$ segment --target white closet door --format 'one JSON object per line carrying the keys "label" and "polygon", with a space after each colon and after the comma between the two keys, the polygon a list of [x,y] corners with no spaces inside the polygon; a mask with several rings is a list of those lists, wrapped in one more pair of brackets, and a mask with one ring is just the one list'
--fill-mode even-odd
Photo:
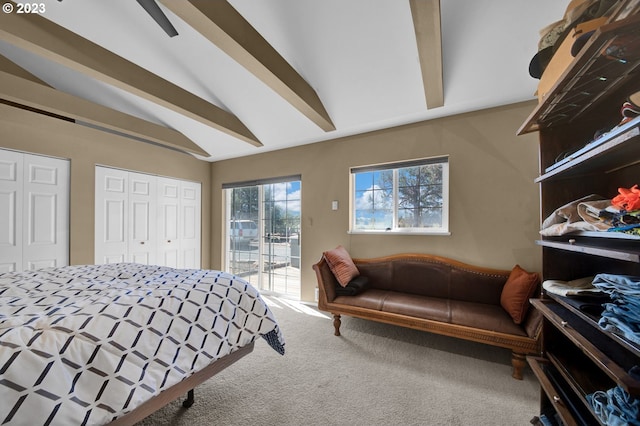
{"label": "white closet door", "polygon": [[23,217],[22,213],[23,197],[23,154],[10,151],[0,150],[0,272],[11,272],[20,270],[22,266],[22,227]]}
{"label": "white closet door", "polygon": [[145,264],[152,264],[180,268],[200,268],[201,217],[201,185],[197,183],[97,166],[96,171],[96,186],[95,263],[135,262]]}
{"label": "white closet door", "polygon": [[95,167],[96,178],[95,211],[95,251],[94,255],[96,264],[105,264],[129,261],[128,252],[128,233],[127,228],[128,206],[128,172],[120,170],[101,167]]}
{"label": "white closet door", "polygon": [[181,249],[181,268],[200,268],[201,264],[200,260],[201,254],[201,187],[200,183],[181,181],[180,216],[180,227],[181,233],[180,237]]}
{"label": "white closet door", "polygon": [[68,160],[59,159],[5,150],[0,150],[0,272],[30,270],[46,267],[69,265],[69,177],[70,165]]}
{"label": "white closet door", "polygon": [[180,256],[180,239],[179,232],[180,220],[179,216],[180,206],[180,181],[174,179],[159,177],[158,182],[158,260],[161,265],[172,267],[181,267]]}
{"label": "white closet door", "polygon": [[68,265],[69,229],[69,161],[35,155],[25,154],[24,167],[24,209],[23,214],[27,221],[23,225],[23,270],[31,270],[47,267],[62,266]]}
{"label": "white closet door", "polygon": [[128,236],[129,258],[131,262],[146,264],[156,264],[156,247],[157,243],[156,222],[156,202],[157,198],[156,189],[156,185],[157,177],[139,173],[129,172],[129,188],[128,207],[129,213],[128,217],[129,231]]}

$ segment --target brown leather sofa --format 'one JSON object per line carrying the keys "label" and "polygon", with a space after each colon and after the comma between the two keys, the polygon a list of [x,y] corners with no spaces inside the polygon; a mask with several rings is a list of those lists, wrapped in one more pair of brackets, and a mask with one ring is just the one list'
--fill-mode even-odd
{"label": "brown leather sofa", "polygon": [[[397,325],[512,349],[513,377],[521,380],[526,354],[540,354],[541,317],[535,309],[528,309],[518,325],[500,302],[503,289],[512,271],[491,269],[469,265],[447,258],[425,254],[403,254],[371,259],[352,259],[361,277],[368,281],[364,290],[354,295],[339,295],[341,288],[327,261],[325,252],[321,260],[313,266],[318,280],[318,306],[320,310],[330,312],[334,318],[335,335],[340,336],[341,315],[345,315]],[[539,280],[534,295],[540,295]],[[528,307],[528,295],[525,301]]]}

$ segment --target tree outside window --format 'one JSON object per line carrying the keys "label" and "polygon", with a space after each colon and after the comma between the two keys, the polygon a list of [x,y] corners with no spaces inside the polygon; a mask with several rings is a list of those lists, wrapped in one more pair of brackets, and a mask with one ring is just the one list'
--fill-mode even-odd
{"label": "tree outside window", "polygon": [[352,197],[352,231],[397,231],[448,232],[448,158],[418,160],[393,164],[378,165],[352,169],[353,188]]}

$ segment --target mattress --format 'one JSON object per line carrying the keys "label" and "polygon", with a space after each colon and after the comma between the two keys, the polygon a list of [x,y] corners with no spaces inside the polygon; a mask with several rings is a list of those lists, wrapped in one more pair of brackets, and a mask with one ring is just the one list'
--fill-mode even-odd
{"label": "mattress", "polygon": [[15,273],[0,274],[0,423],[34,425],[106,424],[210,364],[261,337],[278,353],[284,354],[284,339],[276,319],[255,288],[243,279],[221,271],[173,268],[124,263],[120,264],[73,266]]}

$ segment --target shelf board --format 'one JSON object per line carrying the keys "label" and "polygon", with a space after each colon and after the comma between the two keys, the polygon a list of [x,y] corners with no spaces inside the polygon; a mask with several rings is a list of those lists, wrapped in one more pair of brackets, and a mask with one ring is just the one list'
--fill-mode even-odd
{"label": "shelf board", "polygon": [[572,122],[596,105],[602,94],[613,91],[634,77],[640,70],[640,14],[635,14],[625,19],[601,26],[594,34],[555,83],[545,98],[541,101],[518,131],[518,135],[554,127]]}
{"label": "shelf board", "polygon": [[585,313],[580,309],[581,301],[585,301],[585,298],[577,298],[565,297],[548,293],[549,297],[559,303],[584,320],[585,322],[593,327],[600,332],[604,333],[617,342],[625,347],[630,351],[636,354],[636,356],[640,357],[640,347],[618,335],[602,329],[598,324],[599,317],[594,317]]}
{"label": "shelf board", "polygon": [[545,247],[574,252],[592,255],[635,263],[640,263],[640,242],[635,240],[623,240],[615,239],[582,237],[568,235],[559,239],[551,239],[537,240],[535,244]]}
{"label": "shelf board", "polygon": [[[602,382],[592,380],[592,378],[589,374],[585,374],[573,365],[573,363],[561,357],[547,351],[547,356],[558,372],[565,381],[579,398],[578,399],[583,411],[586,411],[602,425],[603,424],[597,416],[593,408],[587,401],[587,395],[601,389]],[[584,423],[584,414],[583,421]]]}
{"label": "shelf board", "polygon": [[557,413],[560,417],[565,425],[570,426],[577,426],[578,424],[572,413],[565,405],[560,397],[561,393],[559,389],[557,389],[547,375],[548,368],[550,367],[550,362],[543,358],[528,356],[527,361],[538,380],[549,401],[552,405]]}
{"label": "shelf board", "polygon": [[628,372],[637,362],[637,356],[632,352],[616,344],[609,334],[595,329],[566,307],[551,299],[536,299],[531,302],[554,326],[558,330],[586,355],[600,369],[629,393],[635,396],[640,395],[640,382],[630,376]]}
{"label": "shelf board", "polygon": [[581,149],[573,156],[563,160],[547,169],[548,171],[535,179],[536,183],[590,173],[606,173],[640,163],[640,116],[633,120],[611,131],[594,144],[591,149]]}

